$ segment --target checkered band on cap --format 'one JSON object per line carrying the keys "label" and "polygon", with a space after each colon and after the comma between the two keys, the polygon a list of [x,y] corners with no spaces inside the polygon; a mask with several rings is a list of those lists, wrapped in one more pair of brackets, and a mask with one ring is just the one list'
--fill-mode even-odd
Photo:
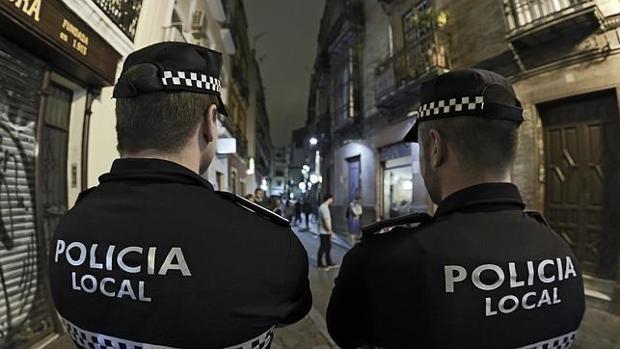
{"label": "checkered band on cap", "polygon": [[566,349],[571,348],[575,340],[576,331],[574,331],[569,333],[543,341],[533,344],[524,346],[516,349]]}
{"label": "checkered band on cap", "polygon": [[194,72],[176,71],[170,71],[168,70],[163,72],[162,82],[164,86],[183,86],[196,88],[219,93],[221,90],[221,81],[217,78],[203,74]]}
{"label": "checkered band on cap", "polygon": [[[137,342],[96,333],[82,329],[69,321],[61,317],[61,320],[65,328],[72,339],[80,348],[89,349],[179,349],[173,347]],[[275,327],[271,327],[270,329],[258,336],[243,343],[225,348],[222,349],[266,349],[270,347],[273,337],[273,331]]]}
{"label": "checkered band on cap", "polygon": [[484,107],[484,96],[467,96],[465,97],[461,97],[435,101],[421,105],[419,109],[419,118],[440,116],[467,111],[476,112],[481,112]]}

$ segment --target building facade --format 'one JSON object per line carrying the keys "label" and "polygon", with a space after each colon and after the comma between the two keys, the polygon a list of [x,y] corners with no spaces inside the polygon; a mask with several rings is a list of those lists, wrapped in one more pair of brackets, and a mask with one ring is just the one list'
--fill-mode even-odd
{"label": "building facade", "polygon": [[47,266],[48,247],[56,223],[72,204],[81,190],[87,187],[88,164],[97,161],[89,157],[88,148],[92,126],[93,109],[106,87],[114,84],[117,64],[134,43],[142,1],[126,1],[121,8],[107,1],[6,1],[0,1],[0,134],[2,149],[2,173],[0,180],[0,348],[22,348],[54,341],[62,331],[49,297]]}
{"label": "building facade", "polygon": [[[399,142],[416,117],[421,82],[449,70],[468,67],[477,67],[496,71],[511,79],[525,110],[526,121],[521,126],[517,158],[512,169],[512,180],[518,185],[529,208],[544,212],[553,228],[570,244],[581,261],[586,277],[586,291],[589,302],[588,319],[595,314],[620,315],[620,232],[617,228],[620,217],[620,188],[618,183],[620,164],[619,130],[620,44],[620,5],[619,1],[517,0],[342,0],[327,3],[321,23],[319,42],[308,109],[308,123],[315,125],[329,119],[330,126],[323,125],[328,150],[324,156],[328,162],[322,173],[331,171],[328,190],[336,193],[336,205],[341,207],[356,194],[361,194],[367,222],[376,218],[387,218],[413,211],[432,211],[419,171],[417,146]],[[335,219],[344,230],[342,215],[335,213]],[[589,336],[587,320],[582,338]]]}

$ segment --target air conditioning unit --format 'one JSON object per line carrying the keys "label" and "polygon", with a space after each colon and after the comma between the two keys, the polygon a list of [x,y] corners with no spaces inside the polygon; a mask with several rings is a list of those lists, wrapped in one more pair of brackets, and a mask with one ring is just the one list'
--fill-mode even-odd
{"label": "air conditioning unit", "polygon": [[192,29],[192,35],[197,39],[205,37],[206,33],[206,17],[204,11],[200,10],[196,10],[192,15],[191,27]]}

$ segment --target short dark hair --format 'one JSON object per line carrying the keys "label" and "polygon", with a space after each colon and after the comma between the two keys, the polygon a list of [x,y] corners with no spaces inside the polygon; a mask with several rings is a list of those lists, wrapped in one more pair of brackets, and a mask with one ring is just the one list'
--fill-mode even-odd
{"label": "short dark hair", "polygon": [[[128,152],[136,152],[148,149],[152,149],[168,153],[173,153],[182,149],[196,130],[209,107],[213,104],[217,105],[217,96],[188,92],[154,92],[148,94],[140,95],[133,98],[120,98],[116,100],[118,151],[122,154]],[[124,75],[124,79],[131,80],[133,71],[129,69]]]}
{"label": "short dark hair", "polygon": [[321,202],[325,202],[330,199],[334,197],[334,195],[330,193],[325,194],[323,197],[323,201]]}
{"label": "short dark hair", "polygon": [[456,153],[456,157],[462,166],[471,176],[485,172],[502,171],[507,169],[515,159],[518,141],[518,130],[519,124],[511,121],[503,120],[492,120],[487,118],[464,116],[426,121],[420,123],[419,130],[420,140],[423,145],[427,145],[430,139],[428,132],[431,128],[437,130]]}
{"label": "short dark hair", "polygon": [[261,188],[259,187],[257,188],[256,188],[254,192],[255,194],[260,191],[264,191],[263,192],[265,191]]}

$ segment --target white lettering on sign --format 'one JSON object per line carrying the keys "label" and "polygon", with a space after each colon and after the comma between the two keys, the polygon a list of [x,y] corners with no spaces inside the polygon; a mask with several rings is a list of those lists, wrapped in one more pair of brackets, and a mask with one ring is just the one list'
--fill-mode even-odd
{"label": "white lettering on sign", "polygon": [[[457,293],[460,287],[465,287],[469,279],[469,284],[482,291],[494,291],[505,285],[511,289],[534,286],[536,283],[553,284],[551,288],[545,288],[541,290],[527,292],[522,295],[505,295],[499,298],[485,297],[485,317],[501,314],[509,314],[519,309],[530,310],[546,306],[551,306],[562,302],[559,294],[561,289],[556,284],[571,278],[577,278],[577,273],[571,256],[546,259],[539,261],[509,262],[504,267],[494,264],[483,264],[476,267],[469,273],[466,267],[455,265],[444,265],[445,292],[449,294]],[[63,251],[59,246],[58,250]]]}
{"label": "white lettering on sign", "polygon": [[[108,271],[118,271],[130,274],[137,274],[156,275],[164,277],[175,272],[185,277],[191,277],[191,270],[181,247],[171,247],[167,252],[163,261],[157,259],[157,247],[128,246],[124,247],[119,247],[115,245],[89,244],[75,241],[69,242],[58,239],[56,243],[54,258],[54,263],[61,263],[64,259],[71,267],[80,267],[98,271],[97,276]],[[146,296],[146,282],[142,280],[137,280],[130,278],[119,280],[108,275],[99,279],[96,275],[86,274],[79,274],[75,270],[71,275],[70,283],[73,290],[88,293],[99,293],[107,297],[121,298],[144,302],[152,302],[151,297]]]}

